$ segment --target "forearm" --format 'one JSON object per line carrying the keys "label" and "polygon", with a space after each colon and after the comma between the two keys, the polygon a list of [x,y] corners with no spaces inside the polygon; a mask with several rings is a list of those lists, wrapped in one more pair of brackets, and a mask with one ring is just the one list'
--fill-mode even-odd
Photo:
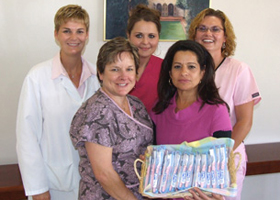
{"label": "forearm", "polygon": [[253,112],[254,102],[252,101],[238,106],[235,106],[236,122],[233,128],[232,135],[232,139],[236,140],[233,148],[234,151],[237,148],[246,137],[248,134],[252,126],[253,120]]}
{"label": "forearm", "polygon": [[105,191],[114,198],[118,200],[118,199],[137,200],[137,199],[131,191],[127,188],[117,172],[115,171],[113,166],[112,163],[112,148],[89,142],[86,142],[85,145],[89,158],[94,175]]}
{"label": "forearm", "polygon": [[99,183],[101,184],[104,190],[114,198],[118,200],[118,199],[123,200],[121,199],[133,200],[137,200],[137,199],[134,195],[125,185],[119,176],[115,171],[111,171],[110,173],[104,174],[98,178]]}
{"label": "forearm", "polygon": [[232,139],[234,139],[235,143],[233,149],[234,150],[242,143],[248,134],[251,128],[252,124],[250,122],[246,122],[245,120],[243,121],[241,121],[237,122],[233,128],[232,135]]}
{"label": "forearm", "polygon": [[51,200],[50,194],[48,190],[47,192],[41,193],[43,194],[33,195],[32,198],[34,200]]}

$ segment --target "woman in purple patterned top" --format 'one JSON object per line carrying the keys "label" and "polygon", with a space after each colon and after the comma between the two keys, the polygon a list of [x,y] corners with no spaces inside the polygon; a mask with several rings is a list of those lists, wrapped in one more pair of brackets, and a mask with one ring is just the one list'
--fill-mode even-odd
{"label": "woman in purple patterned top", "polygon": [[101,84],[101,89],[96,92],[77,112],[73,119],[70,131],[71,138],[74,145],[78,150],[80,155],[80,161],[79,170],[82,177],[80,183],[79,199],[142,199],[142,197],[138,192],[139,181],[134,171],[133,163],[139,156],[145,152],[147,146],[152,144],[153,139],[152,126],[151,120],[142,102],[136,97],[128,95],[129,91],[134,87],[135,83],[139,60],[136,48],[123,38],[115,38],[102,46],[99,52],[97,63],[98,77]]}

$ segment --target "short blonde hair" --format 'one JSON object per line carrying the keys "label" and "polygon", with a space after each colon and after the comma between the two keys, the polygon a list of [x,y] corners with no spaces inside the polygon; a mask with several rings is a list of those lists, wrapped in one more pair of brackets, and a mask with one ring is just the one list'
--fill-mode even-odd
{"label": "short blonde hair", "polygon": [[189,39],[194,40],[195,40],[197,27],[199,26],[203,19],[207,16],[214,16],[220,19],[221,19],[224,32],[226,39],[225,48],[223,49],[221,49],[223,57],[224,55],[225,57],[234,55],[234,52],[236,48],[236,37],[234,32],[233,27],[227,16],[221,11],[219,10],[215,10],[211,8],[207,8],[200,12],[192,21],[190,25],[189,32],[188,30]]}
{"label": "short blonde hair", "polygon": [[62,24],[67,22],[70,20],[76,20],[82,22],[86,27],[86,29],[87,33],[89,29],[89,16],[86,10],[81,7],[82,6],[74,5],[67,5],[62,7],[57,11],[57,12],[54,18],[55,30],[58,32],[61,25]]}

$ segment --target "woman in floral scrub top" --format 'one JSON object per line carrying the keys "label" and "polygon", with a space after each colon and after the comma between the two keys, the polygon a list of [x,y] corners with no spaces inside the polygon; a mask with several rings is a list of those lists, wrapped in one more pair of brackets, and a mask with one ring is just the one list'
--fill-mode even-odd
{"label": "woman in floral scrub top", "polygon": [[105,44],[100,50],[97,63],[98,72],[98,76],[102,86],[77,112],[73,119],[70,133],[74,146],[79,149],[80,159],[79,171],[82,178],[80,184],[79,199],[142,199],[142,197],[138,192],[139,181],[134,171],[134,162],[139,156],[145,152],[147,146],[153,142],[152,123],[148,114],[142,102],[136,97],[127,94],[135,84],[137,67],[137,54],[132,46],[123,38],[116,38]]}

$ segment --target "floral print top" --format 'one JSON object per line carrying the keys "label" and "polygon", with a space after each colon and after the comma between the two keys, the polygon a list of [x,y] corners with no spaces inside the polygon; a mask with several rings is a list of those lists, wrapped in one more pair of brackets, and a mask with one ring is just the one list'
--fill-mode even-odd
{"label": "floral print top", "polygon": [[[85,146],[85,142],[91,142],[112,148],[112,165],[124,183],[134,194],[138,199],[142,199],[142,197],[138,192],[139,181],[134,171],[134,162],[139,156],[145,152],[147,146],[152,144],[153,138],[152,122],[142,102],[136,97],[127,95],[132,116],[127,115],[111,98],[100,89],[88,100],[87,100],[77,112],[73,119],[70,131],[70,135],[74,146],[78,149],[80,157],[79,171],[81,176],[79,196],[79,200],[99,199],[113,199],[102,187],[96,179],[92,170]],[[138,171],[140,171],[140,166],[138,166]]]}

